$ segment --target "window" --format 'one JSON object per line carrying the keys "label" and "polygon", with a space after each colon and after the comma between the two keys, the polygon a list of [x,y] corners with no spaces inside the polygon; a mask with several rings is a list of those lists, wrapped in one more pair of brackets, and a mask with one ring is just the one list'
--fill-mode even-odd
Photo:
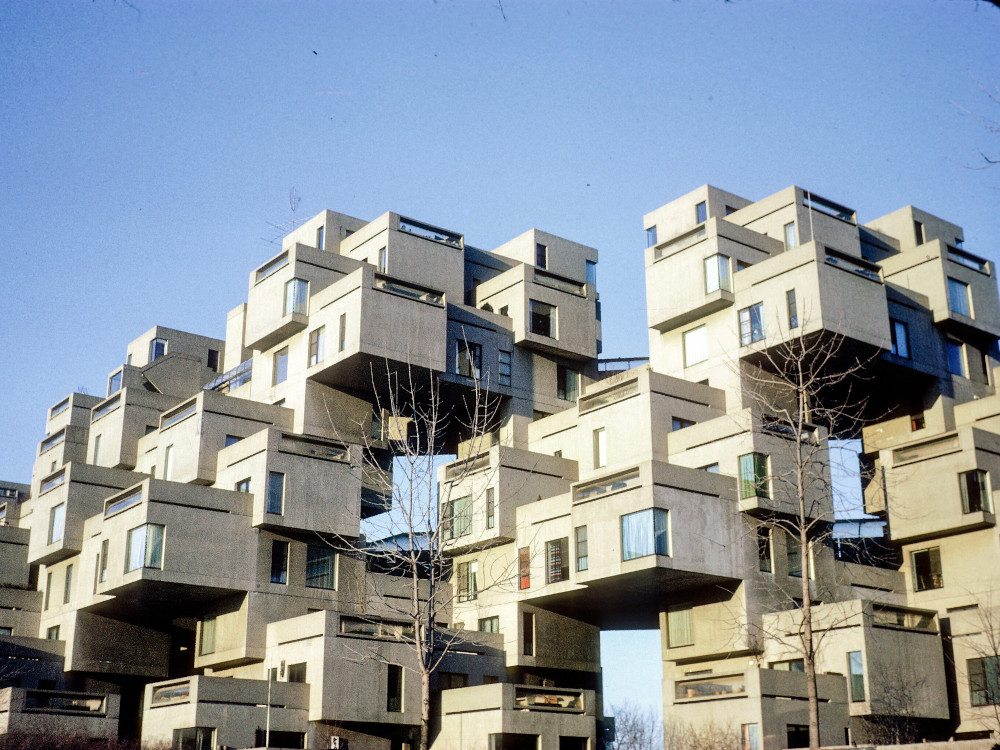
{"label": "window", "polygon": [[966,373],[964,353],[964,345],[956,340],[948,339],[945,343],[948,370],[951,374],[962,377],[966,377]]}
{"label": "window", "polygon": [[458,601],[462,602],[476,599],[478,595],[478,561],[469,561],[467,562],[458,563],[456,573],[458,593]]}
{"label": "window", "polygon": [[481,369],[482,349],[480,344],[469,342],[463,339],[456,341],[457,348],[456,363],[456,374],[466,377],[477,379],[481,377]]}
{"label": "window", "polygon": [[501,350],[498,353],[498,384],[502,386],[511,386],[512,364],[512,352]]}
{"label": "window", "polygon": [[647,248],[655,246],[658,242],[657,237],[657,228],[655,225],[646,229],[646,243]]}
{"label": "window", "polygon": [[530,547],[523,547],[518,550],[518,568],[519,590],[525,590],[530,588]]}
{"label": "window", "polygon": [[325,232],[325,225],[321,225],[317,228],[316,237],[316,247],[321,250],[324,248]]}
{"label": "window", "polygon": [[548,584],[560,582],[569,579],[568,537],[546,542],[546,583]]}
{"label": "window", "polygon": [[622,557],[624,561],[655,554],[660,555],[669,555],[668,522],[668,511],[658,508],[653,508],[621,516]]}
{"label": "window", "polygon": [[696,223],[700,224],[707,221],[707,203],[703,201],[704,202],[699,202],[696,206]]}
{"label": "window", "polygon": [[769,498],[769,484],[768,455],[755,452],[740,456],[739,460],[740,476],[740,495],[741,499],[754,497]]}
{"label": "window", "polygon": [[982,658],[969,659],[967,663],[972,706],[1000,705],[1000,656],[990,656]]}
{"label": "window", "polygon": [[224,444],[226,448],[227,447],[234,445],[242,439],[241,437],[233,435],[226,435]]}
{"label": "window", "polygon": [[109,397],[116,393],[121,389],[122,377],[122,371],[120,370],[109,377],[107,395]]}
{"label": "window", "polygon": [[890,319],[891,343],[891,353],[904,358],[909,358],[908,338],[907,325],[901,321]]}
{"label": "window", "polygon": [[387,664],[387,693],[386,708],[387,712],[402,712],[403,708],[403,669],[400,665],[392,664]]}
{"label": "window", "polygon": [[586,261],[586,283],[596,287],[597,283],[597,263],[593,261]]}
{"label": "window", "polygon": [[926,427],[926,419],[922,410],[911,415],[911,431],[915,431],[923,429]]}
{"label": "window", "polygon": [[220,366],[219,351],[214,349],[208,349],[207,354],[207,368],[215,372],[219,372]]}
{"label": "window", "polygon": [[809,747],[809,725],[786,724],[786,748],[805,748]]}
{"label": "window", "polygon": [[761,525],[757,527],[757,547],[759,568],[760,572],[773,573],[772,545],[771,544],[771,528],[765,525]]}
{"label": "window", "polygon": [[968,284],[949,277],[948,280],[948,289],[949,307],[950,311],[967,317],[972,317],[972,309]]}
{"label": "window", "polygon": [[797,672],[802,673],[805,671],[804,666],[804,659],[800,658],[771,662],[769,666],[773,670],[780,671]]}
{"label": "window", "polygon": [[251,482],[250,478],[246,478],[237,482],[234,487],[235,491],[245,493],[250,493]]}
{"label": "window", "polygon": [[215,650],[216,616],[206,616],[202,622],[201,635],[201,641],[199,651],[199,655],[213,654]]}
{"label": "window", "polygon": [[683,340],[684,360],[684,366],[689,367],[704,361],[708,359],[708,350],[707,327],[703,325],[685,332]]}
{"label": "window", "polygon": [[914,220],[914,232],[916,245],[924,244],[925,240],[924,226],[921,222]]}
{"label": "window", "polygon": [[692,609],[690,605],[669,605],[667,613],[668,647],[673,648],[694,645],[694,638]]}
{"label": "window", "polygon": [[308,307],[308,282],[297,278],[293,278],[285,283],[285,289],[283,313],[286,316],[293,313],[297,313],[306,314]]}
{"label": "window", "polygon": [[[173,730],[173,742],[172,747],[182,750],[212,750],[216,747],[215,736],[217,730],[213,727],[192,727]],[[276,732],[272,731],[272,744],[276,739]]]}
{"label": "window", "polygon": [[765,339],[765,332],[763,308],[763,303],[758,303],[739,311],[739,322],[741,345],[746,346]]}
{"label": "window", "polygon": [[852,702],[860,702],[865,700],[864,669],[862,655],[862,651],[852,651],[847,654],[848,660],[848,667],[850,698]]}
{"label": "window", "polygon": [[45,588],[45,592],[43,606],[43,610],[49,610],[51,603],[51,594],[53,583],[53,573],[51,570],[47,572]]}
{"label": "window", "polygon": [[759,723],[741,724],[741,729],[742,741],[741,750],[761,750],[759,727]]}
{"label": "window", "polygon": [[322,362],[324,358],[325,338],[325,326],[322,326],[310,332],[309,339],[309,350],[308,365],[312,366]]}
{"label": "window", "polygon": [[165,449],[163,468],[163,479],[168,480],[172,480],[172,472],[173,464],[172,457],[174,446],[169,444]]}
{"label": "window", "polygon": [[481,632],[499,633],[499,616],[491,616],[484,618],[480,618],[478,622],[478,630]]}
{"label": "window", "polygon": [[911,559],[914,582],[914,591],[920,591],[943,588],[943,579],[939,548],[935,547],[911,552]]}
{"label": "window", "polygon": [[716,462],[705,466],[699,467],[699,470],[705,471],[711,473],[720,474],[720,468],[719,463]]}
{"label": "window", "polygon": [[142,568],[162,568],[165,526],[157,524],[146,524],[130,530],[127,537],[126,564],[125,572],[130,572]]}
{"label": "window", "polygon": [[306,573],[306,587],[336,590],[336,551],[329,547],[309,544],[307,550]]}
{"label": "window", "polygon": [[9,636],[13,635],[13,628],[10,626],[0,626],[0,636]]}
{"label": "window", "polygon": [[534,627],[534,614],[529,612],[522,612],[522,651],[523,655],[530,656],[534,655],[535,640]]}
{"label": "window", "polygon": [[338,350],[340,353],[346,350],[346,339],[347,335],[346,322],[346,313],[342,313],[339,318]]}
{"label": "window", "polygon": [[990,510],[988,475],[984,470],[977,469],[959,474],[960,489],[962,498],[963,512],[967,514]]}
{"label": "window", "polygon": [[672,430],[675,431],[687,428],[694,425],[695,421],[679,417],[672,417]]}
{"label": "window", "polygon": [[91,463],[96,466],[100,464],[100,456],[101,450],[102,436],[99,434],[95,436],[94,443],[94,447],[92,461]]}
{"label": "window", "polygon": [[600,468],[606,466],[607,462],[606,441],[606,437],[605,428],[601,427],[593,431],[593,454],[594,468]]}
{"label": "window", "polygon": [[732,288],[730,270],[730,257],[720,254],[715,254],[704,259],[705,283],[705,291],[707,295],[717,291],[721,291],[731,292]]}
{"label": "window", "polygon": [[50,509],[48,532],[48,545],[62,541],[64,533],[65,519],[65,512],[66,508],[65,503],[59,503]]}
{"label": "window", "polygon": [[472,532],[472,496],[470,495],[446,502],[442,510],[442,522],[445,526],[445,536],[449,539],[456,539]]}
{"label": "window", "polygon": [[549,304],[532,300],[529,301],[530,324],[530,333],[552,338],[557,338],[557,308]]}
{"label": "window", "polygon": [[536,243],[535,264],[539,269],[547,269],[547,246],[540,243]]}
{"label": "window", "polygon": [[491,529],[495,527],[495,495],[494,488],[491,487],[486,489],[486,528]]}
{"label": "window", "polygon": [[801,578],[803,573],[802,547],[800,538],[790,532],[786,532],[786,552],[787,572],[789,576]]}
{"label": "window", "polygon": [[587,570],[589,565],[588,554],[588,535],[586,526],[580,526],[575,528],[576,562],[576,567],[577,571],[583,571]]}
{"label": "window", "polygon": [[575,401],[579,398],[580,373],[576,370],[560,364],[557,367],[557,397],[564,400]]}
{"label": "window", "polygon": [[46,632],[46,639],[51,640],[60,640],[60,625],[56,625],[48,628]]}
{"label": "window", "polygon": [[786,293],[786,302],[788,317],[788,326],[790,330],[793,329],[798,328],[799,322],[797,311],[797,304],[795,290],[788,290]]}
{"label": "window", "polygon": [[68,564],[65,571],[64,585],[63,604],[69,604],[71,599],[73,582],[74,564]]}
{"label": "window", "polygon": [[151,341],[150,346],[149,361],[151,362],[165,355],[167,350],[167,339],[156,338]]}
{"label": "window", "polygon": [[387,247],[383,247],[379,249],[377,259],[377,268],[379,272],[383,273],[387,272]]}
{"label": "window", "polygon": [[288,347],[286,346],[274,353],[272,365],[272,386],[279,384],[287,380],[288,368]]}
{"label": "window", "polygon": [[784,238],[786,249],[791,249],[798,246],[798,239],[795,222],[791,222],[784,225]]}
{"label": "window", "polygon": [[283,513],[284,490],[284,484],[285,474],[272,471],[268,475],[268,487],[267,508],[265,512],[279,515]]}
{"label": "window", "polygon": [[287,584],[287,570],[289,547],[288,541],[272,540],[271,570],[270,577],[270,582],[278,584]]}
{"label": "window", "polygon": [[290,683],[307,683],[307,663],[303,662],[289,665],[287,671],[287,681]]}
{"label": "window", "polygon": [[105,582],[107,578],[108,565],[109,543],[109,539],[103,539],[101,545],[101,549],[99,558],[97,582]]}

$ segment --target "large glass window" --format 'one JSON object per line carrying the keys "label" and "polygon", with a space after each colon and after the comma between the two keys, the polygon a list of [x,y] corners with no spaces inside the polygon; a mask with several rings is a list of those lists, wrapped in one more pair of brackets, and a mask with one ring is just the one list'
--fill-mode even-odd
{"label": "large glass window", "polygon": [[572,401],[576,401],[579,396],[580,374],[577,370],[559,364],[557,367],[557,397],[564,400]]}
{"label": "large glass window", "polygon": [[473,497],[470,495],[444,503],[442,522],[445,524],[445,534],[447,539],[456,539],[472,532],[472,523]]}
{"label": "large glass window", "polygon": [[693,611],[690,605],[672,605],[668,607],[667,615],[668,647],[673,648],[694,645]]}
{"label": "large glass window", "polygon": [[569,575],[568,542],[568,538],[563,538],[546,542],[546,583],[556,583],[568,579]]}
{"label": "large glass window", "polygon": [[988,473],[983,470],[977,469],[959,474],[960,487],[964,514],[990,510]]}
{"label": "large glass window", "polygon": [[784,234],[786,249],[791,249],[798,246],[798,239],[795,222],[791,222],[784,225]]}
{"label": "large glass window", "polygon": [[50,508],[48,532],[48,544],[51,544],[62,541],[64,533],[65,521],[65,512],[66,508],[65,503],[60,503]]}
{"label": "large glass window", "polygon": [[909,358],[908,334],[907,325],[901,321],[890,319],[891,339],[891,353],[904,358]]}
{"label": "large glass window", "polygon": [[972,308],[968,284],[949,277],[948,280],[948,291],[949,307],[950,311],[968,317],[972,317]]}
{"label": "large glass window", "polygon": [[336,590],[336,551],[329,547],[321,545],[308,545],[306,567],[306,587]]}
{"label": "large glass window", "polygon": [[325,339],[325,326],[322,326],[310,332],[309,341],[309,356],[308,363],[310,367],[323,361],[324,357]]}
{"label": "large glass window", "polygon": [[766,454],[754,452],[740,456],[739,460],[740,478],[740,496],[744,499],[754,497],[769,498],[769,482],[768,459]]}
{"label": "large glass window", "polygon": [[484,618],[480,618],[478,622],[478,630],[481,632],[488,632],[495,633],[499,632],[499,616],[491,616]]}
{"label": "large glass window", "polygon": [[400,665],[392,664],[387,664],[387,695],[386,708],[387,712],[403,712],[403,669]]}
{"label": "large glass window", "polygon": [[967,373],[965,364],[964,345],[956,340],[948,339],[945,343],[948,370],[951,374],[963,377],[967,377]]}
{"label": "large glass window", "polygon": [[120,370],[110,376],[108,384],[107,395],[109,397],[116,393],[121,389],[122,377],[122,371]]}
{"label": "large glass window", "polygon": [[288,370],[288,355],[289,351],[288,347],[284,347],[273,354],[272,385],[277,385],[287,380]]}
{"label": "large glass window", "polygon": [[715,254],[704,259],[705,281],[705,289],[707,295],[720,290],[730,292],[732,288],[730,269],[730,257],[720,254]]}
{"label": "large glass window", "polygon": [[668,511],[658,508],[652,508],[621,516],[622,560],[629,560],[650,555],[669,555]]}
{"label": "large glass window", "polygon": [[914,582],[914,591],[920,591],[943,588],[943,579],[939,547],[928,548],[911,552],[911,559]]}
{"label": "large glass window", "polygon": [[864,665],[861,651],[853,651],[848,653],[848,667],[850,698],[852,702],[859,702],[865,700],[864,672]]}
{"label": "large glass window", "polygon": [[707,327],[703,325],[685,332],[683,337],[684,355],[684,364],[686,368],[704,361],[708,359]]}
{"label": "large glass window", "polygon": [[478,593],[478,561],[473,560],[466,562],[458,563],[456,573],[458,592],[458,598],[459,602],[477,599]]}
{"label": "large glass window", "polygon": [[765,339],[765,329],[763,307],[763,303],[758,303],[739,311],[739,321],[741,345],[746,346]]}
{"label": "large glass window", "polygon": [[576,562],[576,567],[577,571],[582,571],[587,570],[589,565],[588,544],[588,537],[587,526],[580,526],[575,528]]}
{"label": "large glass window", "polygon": [[268,476],[268,492],[267,513],[278,514],[283,514],[284,488],[285,474],[271,471]]}
{"label": "large glass window", "polygon": [[993,655],[981,658],[970,659],[967,663],[972,706],[1000,705],[1000,656]]}
{"label": "large glass window", "polygon": [[308,282],[299,278],[294,278],[286,282],[285,289],[283,315],[288,315],[294,313],[306,314],[308,309]]}
{"label": "large glass window", "polygon": [[165,526],[157,524],[146,524],[130,530],[127,537],[126,562],[126,573],[142,568],[162,568]]}
{"label": "large glass window", "polygon": [[510,386],[512,373],[512,352],[501,350],[498,353],[498,384],[502,386]]}
{"label": "large glass window", "polygon": [[699,202],[696,206],[696,222],[699,224],[703,223],[707,221],[707,203],[703,201],[704,202]]}
{"label": "large glass window", "polygon": [[530,326],[530,333],[552,338],[557,338],[557,308],[553,305],[533,300],[529,300]]}
{"label": "large glass window", "polygon": [[457,340],[456,370],[456,374],[467,377],[479,379],[481,373],[482,349],[480,344],[469,342],[465,340]]}
{"label": "large glass window", "polygon": [[657,226],[653,226],[646,229],[646,243],[647,248],[652,247],[658,244],[657,235]]}
{"label": "large glass window", "polygon": [[215,652],[216,615],[205,617],[202,622],[200,647],[199,652],[200,655],[211,654]]}
{"label": "large glass window", "polygon": [[271,583],[283,584],[287,584],[287,574],[289,543],[285,541],[277,540],[272,540],[271,570],[270,579]]}
{"label": "large glass window", "polygon": [[149,361],[151,362],[165,355],[167,350],[167,340],[162,338],[154,338],[150,344],[150,348]]}
{"label": "large glass window", "polygon": [[547,246],[540,243],[536,243],[536,266],[541,269],[547,269]]}

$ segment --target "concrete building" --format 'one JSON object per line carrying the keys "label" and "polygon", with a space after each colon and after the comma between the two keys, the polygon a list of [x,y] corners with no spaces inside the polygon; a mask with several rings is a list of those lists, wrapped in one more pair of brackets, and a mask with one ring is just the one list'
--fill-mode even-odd
{"label": "concrete building", "polygon": [[[815,631],[820,737],[828,746],[867,739],[900,724],[926,738],[1000,738],[1000,603],[992,603],[1000,557],[991,484],[1000,467],[1000,398],[995,389],[1000,313],[993,264],[963,249],[962,229],[911,207],[861,225],[853,210],[793,186],[756,203],[706,185],[645,216],[649,363],[624,371],[602,367],[596,250],[534,229],[489,252],[467,245],[461,234],[389,212],[370,223],[326,210],[285,237],[280,252],[250,272],[247,301],[227,314],[224,341],[156,326],[126,346],[125,361],[110,370],[105,398],[72,393],[49,409],[30,485],[0,484],[0,643],[7,664],[33,659],[0,697],[1,726],[130,735],[183,748],[274,746],[380,748],[412,747],[421,712],[411,623],[391,603],[407,596],[405,580],[358,554],[365,524],[392,511],[393,454],[412,432],[411,415],[386,409],[387,395],[400,376],[436,383],[447,406],[469,405],[485,389],[494,404],[481,436],[455,425],[443,432],[439,451],[456,457],[437,470],[444,547],[452,565],[444,634],[458,644],[435,674],[432,729],[434,748],[596,750],[605,744],[599,636],[602,629],[659,629],[665,722],[675,731],[711,724],[754,750],[801,747],[809,719],[801,635],[806,605]],[[782,353],[837,342],[821,372],[854,369],[865,378],[867,401],[848,419],[816,419],[819,405],[795,396],[773,368]],[[865,556],[866,540],[834,540],[830,530],[844,512],[833,499],[844,479],[831,456],[845,438],[860,442],[864,509],[885,525],[889,555]],[[809,482],[789,489],[805,450]]]}

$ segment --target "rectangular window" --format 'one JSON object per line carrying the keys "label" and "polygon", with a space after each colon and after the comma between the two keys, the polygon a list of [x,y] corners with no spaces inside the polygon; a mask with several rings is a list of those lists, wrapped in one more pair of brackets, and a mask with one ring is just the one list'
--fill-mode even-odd
{"label": "rectangular window", "polygon": [[13,635],[13,628],[10,626],[0,626],[0,636],[9,636]]}
{"label": "rectangular window", "polygon": [[303,662],[289,665],[287,672],[287,681],[290,683],[307,683],[307,663]]}
{"label": "rectangular window", "polygon": [[387,272],[387,247],[383,247],[379,249],[377,259],[377,268],[379,272],[383,273]]}
{"label": "rectangular window", "polygon": [[324,248],[325,232],[325,225],[321,225],[317,228],[316,239],[316,247],[321,250]]}
{"label": "rectangular window", "polygon": [[730,271],[730,257],[720,254],[716,254],[708,257],[704,260],[705,282],[705,293],[709,294],[718,291],[732,292],[732,287]]}
{"label": "rectangular window", "polygon": [[529,612],[522,612],[522,654],[528,656],[533,656],[535,651],[534,614]]}
{"label": "rectangular window", "polygon": [[765,525],[761,525],[757,527],[757,543],[759,570],[766,573],[773,573],[772,545],[771,544],[771,528]]}
{"label": "rectangular window", "polygon": [[536,243],[535,266],[541,269],[547,269],[547,246],[540,243]]}
{"label": "rectangular window", "polygon": [[101,549],[99,557],[98,577],[98,581],[102,583],[107,580],[109,547],[109,539],[103,539],[101,545]]}
{"label": "rectangular window", "polygon": [[458,601],[462,602],[476,599],[478,595],[478,561],[469,561],[467,562],[458,563],[456,573],[458,592]]}
{"label": "rectangular window", "polygon": [[46,632],[46,639],[51,640],[60,640],[60,625],[56,625],[48,628]]}
{"label": "rectangular window", "polygon": [[553,305],[533,300],[529,300],[530,327],[530,333],[551,338],[557,338],[557,308]]}
{"label": "rectangular window", "polygon": [[288,354],[289,350],[287,346],[274,353],[272,363],[272,386],[279,384],[287,380],[288,370]]}
{"label": "rectangular window", "polygon": [[586,263],[586,283],[595,287],[597,284],[597,262],[587,260]]}
{"label": "rectangular window", "polygon": [[606,466],[607,462],[606,437],[605,428],[601,427],[593,431],[593,456],[594,468],[600,468]]}
{"label": "rectangular window", "polygon": [[798,328],[799,322],[797,311],[797,304],[795,290],[788,290],[786,293],[786,302],[788,317],[788,325],[790,330]]}
{"label": "rectangular window", "polygon": [[908,338],[907,325],[901,321],[890,319],[891,341],[891,353],[904,358],[910,358],[908,343]]}
{"label": "rectangular window", "polygon": [[157,524],[146,524],[129,530],[127,538],[126,561],[125,572],[129,572],[142,568],[162,568],[165,526]]}
{"label": "rectangular window", "polygon": [[172,472],[173,464],[172,457],[174,446],[169,444],[165,449],[163,468],[163,479],[168,480],[172,480]]}
{"label": "rectangular window", "polygon": [[703,201],[704,202],[699,202],[696,206],[696,223],[700,224],[707,221],[707,203]]}
{"label": "rectangular window", "polygon": [[580,373],[576,370],[560,364],[557,367],[557,397],[564,400],[575,401],[579,398]]}
{"label": "rectangular window", "polygon": [[322,326],[310,332],[309,339],[309,354],[308,363],[310,367],[324,361],[325,336],[325,326]]}
{"label": "rectangular window", "polygon": [[741,345],[746,346],[764,339],[765,333],[763,303],[758,303],[739,311],[739,324]]}
{"label": "rectangular window", "polygon": [[332,590],[336,590],[336,551],[324,545],[310,545],[307,548],[306,575],[306,587]]}
{"label": "rectangular window", "polygon": [[949,307],[950,311],[967,317],[973,317],[968,284],[949,277],[948,280],[948,289]]}
{"label": "rectangular window", "polygon": [[969,659],[967,663],[972,707],[995,705],[1000,705],[1000,656],[988,656],[983,658]]}
{"label": "rectangular window", "polygon": [[199,655],[211,654],[215,652],[216,616],[207,616],[202,620],[201,637]]}
{"label": "rectangular window", "polygon": [[92,461],[91,463],[96,466],[100,465],[100,457],[101,451],[102,435],[99,434],[94,437],[94,445]]}
{"label": "rectangular window", "polygon": [[861,651],[853,651],[848,653],[848,667],[850,698],[852,702],[860,702],[865,700],[864,671],[864,666]]}
{"label": "rectangular window", "polygon": [[48,545],[62,541],[64,533],[65,521],[65,512],[66,508],[65,503],[59,503],[50,509],[48,531]]}
{"label": "rectangular window", "polygon": [[111,375],[108,382],[107,396],[109,397],[116,393],[121,389],[122,377],[122,372],[120,369],[119,371]]}
{"label": "rectangular window", "polygon": [[74,564],[68,564],[65,571],[64,585],[63,604],[69,604],[71,599],[73,582]]}
{"label": "rectangular window", "polygon": [[267,508],[265,512],[279,515],[283,513],[284,490],[285,474],[271,471],[268,476],[268,489]]}
{"label": "rectangular window", "polygon": [[914,590],[918,591],[943,588],[943,579],[939,548],[935,547],[911,552],[911,560],[914,582]]}
{"label": "rectangular window", "polygon": [[150,342],[150,348],[149,361],[151,362],[165,355],[167,350],[167,339],[155,338]]}
{"label": "rectangular window", "polygon": [[288,541],[272,540],[271,570],[270,577],[270,582],[278,584],[287,584],[287,573],[289,546]]}
{"label": "rectangular window", "polygon": [[481,371],[482,349],[480,344],[469,342],[463,339],[461,339],[456,342],[457,351],[456,356],[456,374],[466,377],[477,379],[481,377]]}
{"label": "rectangular window", "polygon": [[740,499],[745,499],[753,497],[769,498],[769,484],[768,455],[755,452],[740,456],[739,460],[740,476]]}
{"label": "rectangular window", "polygon": [[587,570],[589,565],[588,552],[588,541],[587,526],[580,526],[575,528],[576,564],[577,571],[583,571]]}
{"label": "rectangular window", "polygon": [[741,724],[742,743],[741,750],[761,750],[759,727],[758,723]]}
{"label": "rectangular window", "polygon": [[402,666],[394,664],[387,664],[387,690],[386,711],[395,713],[403,711],[403,670]]}
{"label": "rectangular window", "polygon": [[219,351],[214,349],[207,349],[207,368],[215,372],[219,372],[220,364]]}
{"label": "rectangular window", "polygon": [[964,514],[985,511],[990,511],[988,473],[983,470],[977,469],[959,474],[959,480]]}
{"label": "rectangular window", "polygon": [[530,547],[523,547],[518,550],[518,568],[519,590],[525,590],[530,588]]}
{"label": "rectangular window", "polygon": [[45,591],[43,606],[43,610],[49,610],[51,603],[51,595],[53,584],[53,573],[51,570],[47,572],[46,578]]}
{"label": "rectangular window", "polygon": [[486,489],[486,528],[491,529],[495,527],[495,495],[494,488],[491,487]]}
{"label": "rectangular window", "polygon": [[285,291],[283,313],[286,316],[293,313],[297,313],[306,314],[308,307],[308,282],[302,279],[294,278],[285,283]]}
{"label": "rectangular window", "polygon": [[964,348],[964,344],[948,338],[945,343],[948,370],[951,374],[962,377],[966,377],[967,373],[965,365]]}
{"label": "rectangular window", "polygon": [[921,222],[914,220],[914,232],[916,245],[924,244],[925,240],[924,226]]}
{"label": "rectangular window", "polygon": [[803,565],[802,546],[800,538],[790,532],[786,532],[786,559],[789,576],[801,578],[803,573]]}
{"label": "rectangular window", "polygon": [[238,442],[243,439],[238,436],[232,435],[225,435],[224,447],[230,447]]}
{"label": "rectangular window", "polygon": [[481,632],[486,632],[495,633],[499,632],[499,616],[490,616],[492,617],[480,618],[478,622],[478,630]]}
{"label": "rectangular window", "polygon": [[694,645],[693,614],[691,605],[669,605],[667,613],[668,647],[673,648]]}
{"label": "rectangular window", "polygon": [[512,373],[512,352],[501,350],[498,353],[498,384],[502,386],[510,386]]}
{"label": "rectangular window", "polygon": [[445,525],[445,536],[449,539],[455,539],[470,534],[472,530],[472,521],[473,499],[471,495],[446,502],[442,511],[442,521]]}
{"label": "rectangular window", "polygon": [[338,350],[340,353],[346,350],[346,339],[347,335],[346,322],[346,313],[342,313],[339,318]]}
{"label": "rectangular window", "polygon": [[791,249],[798,246],[798,239],[795,222],[791,222],[784,225],[784,236],[786,247],[786,249]]}
{"label": "rectangular window", "polygon": [[708,350],[707,327],[703,325],[685,332],[683,338],[684,367],[689,367],[704,361],[708,359]]}
{"label": "rectangular window", "polygon": [[681,430],[694,425],[696,423],[692,420],[686,419],[679,417],[672,417],[671,426],[672,431]]}
{"label": "rectangular window", "polygon": [[568,579],[569,575],[568,542],[568,537],[546,542],[546,584],[561,582]]}
{"label": "rectangular window", "polygon": [[236,483],[234,489],[238,492],[246,493],[250,493],[251,482],[250,478],[246,478],[241,480]]}
{"label": "rectangular window", "polygon": [[668,511],[658,508],[653,508],[621,516],[622,559],[625,561],[655,554],[664,556],[669,555]]}
{"label": "rectangular window", "polygon": [[657,228],[655,225],[646,229],[646,248],[653,247],[658,244],[657,235]]}

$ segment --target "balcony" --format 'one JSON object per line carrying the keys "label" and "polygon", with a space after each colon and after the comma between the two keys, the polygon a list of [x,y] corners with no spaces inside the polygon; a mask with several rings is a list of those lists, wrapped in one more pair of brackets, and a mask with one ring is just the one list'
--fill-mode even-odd
{"label": "balcony", "polygon": [[747,682],[745,672],[728,675],[721,675],[705,678],[677,681],[674,686],[674,696],[675,702],[744,696],[747,691]]}
{"label": "balcony", "polygon": [[112,694],[29,689],[12,687],[0,690],[0,732],[15,734],[52,733],[61,736],[75,735],[95,739],[111,739],[117,737],[120,696]]}

